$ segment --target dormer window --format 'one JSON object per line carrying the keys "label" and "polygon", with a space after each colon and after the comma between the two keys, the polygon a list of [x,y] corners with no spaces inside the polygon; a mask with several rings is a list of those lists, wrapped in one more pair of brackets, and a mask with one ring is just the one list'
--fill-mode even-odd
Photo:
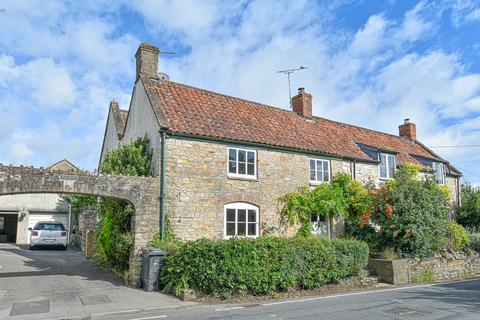
{"label": "dormer window", "polygon": [[438,184],[443,185],[445,184],[445,172],[444,163],[434,162],[432,164],[432,167],[434,171],[434,177]]}
{"label": "dormer window", "polygon": [[396,162],[395,155],[386,153],[379,153],[379,159],[380,163],[379,168],[379,175],[381,179],[392,179],[394,175],[396,167]]}

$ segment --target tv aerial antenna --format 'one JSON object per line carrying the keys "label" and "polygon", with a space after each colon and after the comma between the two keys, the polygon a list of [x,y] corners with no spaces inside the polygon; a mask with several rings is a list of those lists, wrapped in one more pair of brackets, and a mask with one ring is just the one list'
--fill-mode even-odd
{"label": "tv aerial antenna", "polygon": [[286,74],[288,79],[288,83],[289,99],[290,99],[289,102],[290,107],[292,110],[292,104],[291,85],[291,74],[297,71],[308,69],[308,67],[300,66],[299,67],[299,68],[290,69],[277,71],[277,73],[282,74]]}

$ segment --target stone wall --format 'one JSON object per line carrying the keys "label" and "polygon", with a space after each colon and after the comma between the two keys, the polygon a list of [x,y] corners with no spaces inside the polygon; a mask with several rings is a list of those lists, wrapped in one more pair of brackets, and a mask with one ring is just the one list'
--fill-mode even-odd
{"label": "stone wall", "polygon": [[452,253],[442,252],[442,254],[430,259],[421,259],[417,258],[409,260],[410,282],[417,282],[423,278],[433,276],[433,280],[446,280],[458,278],[480,273],[480,255],[474,251],[470,257],[462,253]]}
{"label": "stone wall", "polygon": [[[167,142],[166,167],[167,176],[166,181],[166,211],[176,235],[183,239],[193,240],[204,237],[219,239],[224,237],[224,205],[231,202],[249,202],[259,207],[260,226],[276,229],[275,234],[290,235],[295,234],[296,228],[279,229],[278,198],[290,192],[298,191],[301,187],[309,185],[309,155],[283,152],[260,148],[255,148],[257,152],[257,167],[258,175],[256,180],[246,180],[229,178],[227,172],[227,150],[230,145],[194,140],[170,138]],[[350,173],[350,163],[341,160],[331,159],[332,174],[342,171]]]}
{"label": "stone wall", "polygon": [[43,168],[4,166],[0,165],[0,195],[6,195],[32,193],[75,194],[82,194],[116,198],[126,200],[133,204],[135,212],[131,220],[131,225],[134,241],[130,254],[129,271],[130,284],[139,284],[142,264],[141,251],[159,230],[159,179],[150,177],[139,177],[115,175],[99,174],[84,172],[69,173],[53,172]]}
{"label": "stone wall", "polygon": [[370,259],[368,267],[374,274],[380,277],[383,282],[394,284],[400,284],[437,281],[442,280],[448,280],[468,277],[480,273],[480,254],[476,252],[472,252],[470,256],[460,253],[443,252],[432,258],[425,259],[417,258],[392,260],[384,259]]}
{"label": "stone wall", "polygon": [[459,191],[458,188],[458,180],[459,178],[448,176],[447,176],[445,181],[447,186],[449,187],[452,192],[451,196],[452,198],[452,200],[455,205],[459,205],[458,200],[459,202],[457,195]]}
{"label": "stone wall", "polygon": [[373,163],[362,163],[356,162],[355,165],[355,179],[359,181],[364,184],[366,184],[372,182],[376,185],[378,186],[380,183],[379,172],[379,168],[377,164]]}
{"label": "stone wall", "polygon": [[80,237],[80,244],[82,251],[86,252],[86,239],[87,239],[86,235],[88,231],[92,231],[95,230],[95,226],[97,221],[97,214],[95,208],[85,207],[79,216],[79,228],[78,232]]}

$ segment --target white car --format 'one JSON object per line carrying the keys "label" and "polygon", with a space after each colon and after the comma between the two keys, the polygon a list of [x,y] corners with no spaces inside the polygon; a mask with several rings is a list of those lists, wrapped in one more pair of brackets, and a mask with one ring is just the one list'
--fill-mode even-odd
{"label": "white car", "polygon": [[67,248],[67,231],[65,227],[62,223],[56,222],[45,221],[43,222],[38,222],[34,227],[28,229],[31,231],[30,236],[30,250],[34,250],[36,247],[43,246],[55,246],[60,247],[64,250],[68,249]]}

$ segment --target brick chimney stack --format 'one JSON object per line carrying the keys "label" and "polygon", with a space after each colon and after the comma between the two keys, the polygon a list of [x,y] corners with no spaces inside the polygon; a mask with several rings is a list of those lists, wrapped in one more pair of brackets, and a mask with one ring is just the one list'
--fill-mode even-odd
{"label": "brick chimney stack", "polygon": [[399,136],[408,138],[411,140],[416,140],[416,127],[415,123],[409,121],[411,120],[407,118],[408,119],[405,119],[403,124],[399,126]]}
{"label": "brick chimney stack", "polygon": [[136,81],[139,79],[140,75],[149,77],[155,79],[159,79],[158,72],[158,65],[159,49],[147,43],[142,43],[139,47],[135,55],[136,61]]}
{"label": "brick chimney stack", "polygon": [[292,103],[293,111],[297,113],[299,115],[305,118],[311,119],[312,117],[312,95],[304,91],[304,88],[299,88],[298,90],[298,94],[292,98]]}

